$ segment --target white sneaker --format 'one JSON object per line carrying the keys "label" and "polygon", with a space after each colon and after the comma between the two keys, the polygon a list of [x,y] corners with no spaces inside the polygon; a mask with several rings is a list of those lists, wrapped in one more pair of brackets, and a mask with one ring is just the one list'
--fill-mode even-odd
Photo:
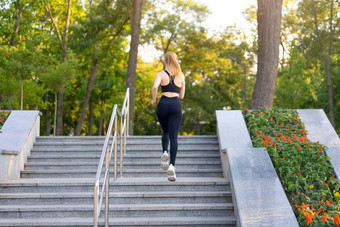
{"label": "white sneaker", "polygon": [[162,154],[161,159],[161,169],[166,170],[169,168],[168,160],[169,158],[167,151],[166,151]]}
{"label": "white sneaker", "polygon": [[176,181],[175,167],[171,164],[170,165],[167,171],[168,176],[168,180],[171,181]]}

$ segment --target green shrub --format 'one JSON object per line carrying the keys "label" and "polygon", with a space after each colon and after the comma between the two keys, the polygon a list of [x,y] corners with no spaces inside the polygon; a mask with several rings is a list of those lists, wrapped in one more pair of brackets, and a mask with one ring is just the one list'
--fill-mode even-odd
{"label": "green shrub", "polygon": [[339,192],[340,184],[339,180],[334,177],[334,172],[333,168],[329,162],[330,158],[325,153],[326,147],[318,142],[311,142],[307,137],[307,133],[301,120],[297,112],[293,110],[255,110],[251,112],[245,109],[243,113],[247,124],[248,130],[251,136],[254,147],[264,147],[266,148],[292,207],[299,223],[302,226],[340,226],[340,212],[339,208],[340,196]]}

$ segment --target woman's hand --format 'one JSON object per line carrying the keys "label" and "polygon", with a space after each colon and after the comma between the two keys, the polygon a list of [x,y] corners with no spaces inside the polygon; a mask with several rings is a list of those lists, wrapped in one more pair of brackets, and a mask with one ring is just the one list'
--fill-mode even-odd
{"label": "woman's hand", "polygon": [[152,105],[154,106],[156,103],[156,99],[152,99],[151,102]]}

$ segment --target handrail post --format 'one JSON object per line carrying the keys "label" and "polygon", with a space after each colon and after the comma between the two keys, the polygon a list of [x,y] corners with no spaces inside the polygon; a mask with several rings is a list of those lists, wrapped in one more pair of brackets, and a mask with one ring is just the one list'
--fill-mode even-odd
{"label": "handrail post", "polygon": [[114,181],[118,180],[117,179],[117,138],[118,134],[117,129],[117,114],[115,117],[115,131],[114,135],[116,135],[113,142],[114,142]]}
{"label": "handrail post", "polygon": [[[129,108],[130,102],[129,100],[130,96],[129,89],[128,87],[126,93],[122,109],[122,111],[120,111],[117,105],[114,105],[106,135],[99,163],[97,170],[96,179],[94,185],[93,204],[94,202],[93,211],[93,226],[98,227],[99,223],[99,219],[102,209],[102,204],[104,197],[105,192],[105,226],[108,227],[109,225],[109,187],[110,179],[109,175],[110,169],[110,163],[112,156],[112,151],[114,158],[114,181],[118,180],[117,179],[117,158],[118,140],[119,130],[120,130],[120,172],[121,178],[123,173],[123,151],[126,155],[126,138],[129,132]],[[100,192],[100,179],[104,162],[105,160],[105,176],[103,181],[103,185]],[[114,140],[112,141],[110,149],[108,147],[113,128],[114,123]],[[118,131],[117,114],[119,114],[121,118],[120,127]]]}
{"label": "handrail post", "polygon": [[109,224],[109,171],[110,157],[110,153],[108,148],[106,151],[106,158],[105,162],[106,167],[105,170],[107,173],[105,188],[105,227],[107,227],[109,226],[108,222]]}
{"label": "handrail post", "polygon": [[123,141],[124,131],[123,124],[124,114],[126,113],[123,113],[122,117],[121,115],[120,128],[120,176],[122,179],[123,175],[123,149],[122,151],[123,147]]}
{"label": "handrail post", "polygon": [[99,221],[98,212],[99,194],[99,181],[96,181],[94,187],[94,214],[93,225],[94,227],[98,227],[98,219]]}

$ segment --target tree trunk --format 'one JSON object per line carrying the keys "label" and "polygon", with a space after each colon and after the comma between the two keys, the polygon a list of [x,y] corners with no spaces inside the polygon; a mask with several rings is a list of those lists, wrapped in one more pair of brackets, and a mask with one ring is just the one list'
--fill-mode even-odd
{"label": "tree trunk", "polygon": [[23,80],[21,77],[21,93],[20,106],[20,110],[23,110]]}
{"label": "tree trunk", "polygon": [[[62,53],[61,58],[61,63],[64,63],[66,59],[67,51],[67,44],[69,32],[70,17],[71,11],[71,0],[68,0],[68,5],[66,18],[65,22],[64,33],[64,40],[61,36],[58,26],[53,17],[51,9],[49,4],[45,5],[45,8],[47,12],[48,12],[55,29],[55,33],[57,36]],[[56,131],[54,135],[63,135],[63,90],[62,88],[59,92],[58,102],[57,123],[57,124],[53,126],[56,127]]]}
{"label": "tree trunk", "polygon": [[142,11],[144,6],[145,0],[133,0],[132,3],[133,8],[133,12],[131,16],[131,38],[129,55],[127,75],[126,83],[126,87],[130,89],[130,97],[129,102],[130,100],[129,115],[129,134],[133,136],[133,131],[134,123],[133,125],[134,115],[134,98],[135,94],[136,74],[137,60],[139,40],[140,36],[141,19]]}
{"label": "tree trunk", "polygon": [[57,128],[56,130],[57,126],[56,128],[57,114],[58,99],[57,95],[58,97],[57,93],[58,94],[57,92],[53,93],[55,94],[55,103],[54,116],[54,120],[53,131],[53,135],[56,136]]}
{"label": "tree trunk", "polygon": [[[50,136],[51,131],[50,116],[49,106],[48,104],[46,108],[45,121],[46,130],[45,134],[46,136]],[[48,101],[48,92],[45,92],[45,102],[47,105]]]}
{"label": "tree trunk", "polygon": [[334,128],[335,123],[334,112],[333,90],[332,84],[331,69],[331,57],[333,41],[333,24],[332,26],[333,20],[333,5],[334,1],[332,0],[331,0],[330,19],[329,23],[330,29],[328,51],[327,58],[325,57],[324,52],[325,52],[323,48],[319,32],[318,25],[315,3],[315,2],[316,1],[312,0],[313,12],[314,18],[314,22],[317,40],[319,47],[321,56],[324,63],[325,70],[327,78],[328,98],[329,113],[329,117],[330,121]]}
{"label": "tree trunk", "polygon": [[103,110],[104,102],[103,91],[101,94],[101,101],[100,118],[99,125],[98,136],[101,136],[102,135],[103,127]]}
{"label": "tree trunk", "polygon": [[14,46],[16,41],[16,38],[19,32],[20,28],[20,23],[22,16],[22,15],[24,8],[23,6],[20,6],[20,0],[16,0],[18,1],[16,3],[19,8],[18,11],[17,22],[14,27],[13,31],[13,35],[10,42],[10,46]]}
{"label": "tree trunk", "polygon": [[93,132],[93,103],[91,100],[89,106],[90,109],[89,114],[89,130],[88,135],[91,136],[92,136]]}
{"label": "tree trunk", "polygon": [[199,118],[196,118],[196,135],[200,135],[200,122]]}
{"label": "tree trunk", "polygon": [[79,136],[83,125],[86,113],[88,103],[90,99],[91,92],[92,90],[98,64],[98,60],[96,57],[96,51],[95,49],[93,56],[93,61],[87,87],[85,95],[84,100],[82,107],[82,109],[78,123],[75,131],[75,135],[78,136]]}
{"label": "tree trunk", "polygon": [[274,96],[277,78],[279,54],[280,36],[280,31],[282,11],[282,0],[258,0],[258,9],[257,13],[258,27],[258,57],[257,76],[252,97],[250,108],[254,109],[263,107],[269,109],[273,104]]}
{"label": "tree trunk", "polygon": [[56,135],[60,136],[63,135],[63,90],[60,90],[58,95],[57,110],[56,117],[57,115],[56,130]]}

